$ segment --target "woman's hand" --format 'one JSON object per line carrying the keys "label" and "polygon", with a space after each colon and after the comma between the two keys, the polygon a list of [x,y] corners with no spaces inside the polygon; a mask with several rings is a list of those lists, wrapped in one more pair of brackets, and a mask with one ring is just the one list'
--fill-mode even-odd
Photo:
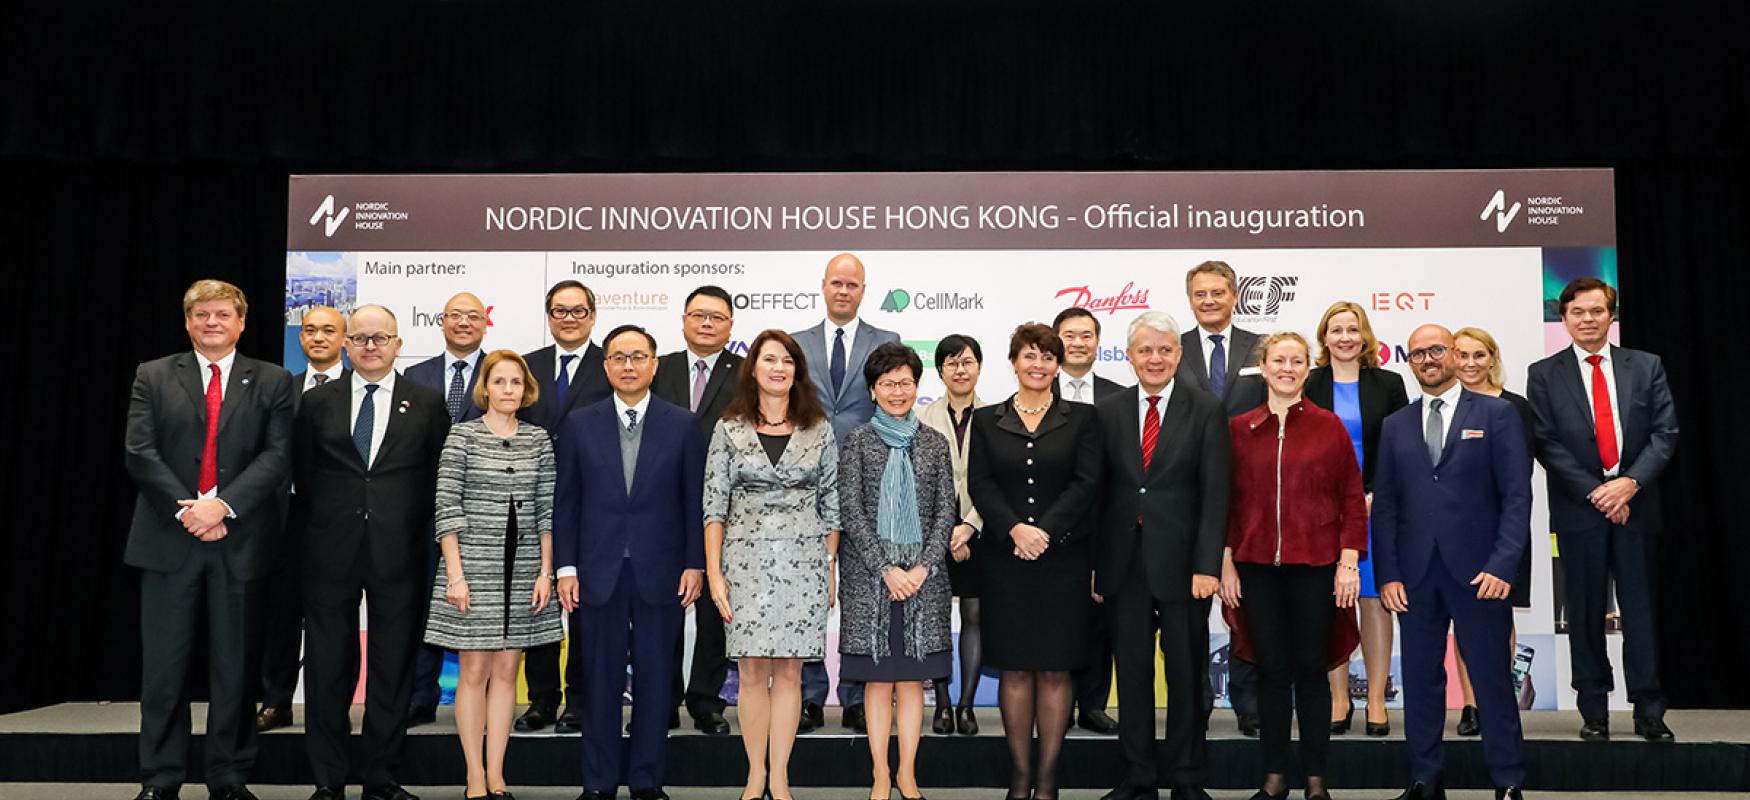
{"label": "woman's hand", "polygon": [[959,523],[952,529],[949,547],[950,551],[966,548],[977,531],[971,525],[964,523]]}
{"label": "woman's hand", "polygon": [[894,601],[902,601],[915,593],[917,586],[908,572],[897,567],[889,567],[882,572],[883,581],[889,593],[889,598]]}
{"label": "woman's hand", "polygon": [[726,580],[720,572],[711,572],[708,576],[709,591],[713,602],[724,622],[730,622],[732,618],[729,593]]}
{"label": "woman's hand", "polygon": [[1224,556],[1220,586],[1219,595],[1223,603],[1230,608],[1238,608],[1243,596],[1239,577],[1230,553]]}
{"label": "woman's hand", "polygon": [[1354,606],[1359,596],[1359,588],[1360,584],[1358,567],[1352,563],[1341,561],[1337,565],[1334,583],[1335,605],[1340,608],[1350,608]]}
{"label": "woman's hand", "polygon": [[446,601],[458,609],[461,614],[466,615],[469,610],[469,593],[467,581],[463,578],[456,578],[446,581]]}
{"label": "woman's hand", "polygon": [[1035,560],[1044,554],[1049,546],[1049,536],[1041,529],[1034,525],[1023,523],[1018,523],[1010,530],[1010,535],[1015,545],[1016,555],[1025,560]]}
{"label": "woman's hand", "polygon": [[963,545],[956,548],[951,548],[950,554],[955,562],[964,562],[969,559],[971,554],[969,546]]}
{"label": "woman's hand", "polygon": [[540,614],[547,606],[551,600],[553,589],[551,581],[546,574],[536,576],[532,595],[531,604],[535,614]]}
{"label": "woman's hand", "polygon": [[829,563],[828,572],[828,609],[830,610],[836,606],[837,602],[838,578],[837,571],[833,563]]}

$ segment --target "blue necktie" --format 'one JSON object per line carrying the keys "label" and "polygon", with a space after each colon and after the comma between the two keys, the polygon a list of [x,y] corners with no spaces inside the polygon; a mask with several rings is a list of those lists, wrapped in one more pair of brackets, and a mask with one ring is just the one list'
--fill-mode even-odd
{"label": "blue necktie", "polygon": [[628,431],[635,429],[637,425],[638,417],[638,411],[634,408],[630,408],[626,410],[626,415],[628,419],[627,427]]}
{"label": "blue necktie", "polygon": [[555,403],[557,408],[562,409],[566,408],[566,399],[568,392],[570,380],[570,362],[579,357],[574,354],[560,355],[560,371],[555,383]]}
{"label": "blue necktie", "polygon": [[1218,398],[1224,397],[1227,364],[1227,360],[1223,345],[1224,335],[1210,335],[1209,339],[1213,342],[1213,349],[1210,360],[1209,371],[1209,383],[1212,393]]}
{"label": "blue necktie", "polygon": [[846,369],[846,353],[844,345],[844,330],[840,328],[835,331],[835,336],[830,363],[830,376],[834,397],[841,391]]}
{"label": "blue necktie", "polygon": [[467,365],[465,361],[458,360],[452,365],[453,375],[448,388],[446,403],[451,422],[459,422],[463,412],[464,392],[465,386],[463,374]]}
{"label": "blue necktie", "polygon": [[353,441],[361,459],[368,469],[371,459],[370,455],[374,424],[374,393],[379,388],[378,384],[368,384],[364,387],[365,395],[360,405],[353,431]]}

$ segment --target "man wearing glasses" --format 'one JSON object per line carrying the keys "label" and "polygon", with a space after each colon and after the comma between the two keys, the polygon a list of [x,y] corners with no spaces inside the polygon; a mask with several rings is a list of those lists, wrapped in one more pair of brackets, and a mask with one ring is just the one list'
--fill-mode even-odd
{"label": "man wearing glasses", "polygon": [[[450,422],[454,424],[478,418],[485,412],[471,400],[483,354],[482,345],[487,325],[486,308],[473,293],[464,292],[455,295],[446,302],[441,319],[441,327],[445,343],[445,352],[406,369],[405,376],[408,380],[436,391],[443,397]],[[416,662],[414,683],[408,725],[415,726],[434,722],[440,695],[439,679],[444,657],[442,648],[421,644]],[[439,551],[435,538],[428,537],[426,543],[428,566],[425,576],[428,590],[437,570]]]}
{"label": "man wearing glasses", "polygon": [[[709,443],[715,424],[736,392],[735,376],[743,357],[725,350],[734,324],[732,298],[723,288],[709,285],[696,288],[687,298],[682,319],[686,348],[662,356],[651,389],[656,396],[693,413],[701,441]],[[728,673],[723,621],[707,592],[700,595],[695,613],[696,636],[688,686],[673,693],[677,703],[683,699],[696,728],[707,735],[722,736],[731,733],[723,714],[726,706],[720,695]],[[679,681],[684,641],[677,641],[674,678]]]}
{"label": "man wearing glasses", "polygon": [[[611,391],[604,369],[602,349],[589,341],[597,319],[595,293],[576,280],[564,280],[553,285],[546,294],[544,308],[553,344],[523,355],[539,387],[538,400],[520,416],[546,429],[555,439],[567,414],[606,398]],[[517,731],[538,731],[557,723],[557,733],[577,733],[580,729],[581,692],[584,684],[583,662],[574,649],[564,671],[564,692],[560,680],[560,643],[530,648],[525,652],[524,673],[531,705],[516,722]],[[564,713],[557,712],[562,698],[566,700]],[[575,616],[571,630],[577,632]]]}

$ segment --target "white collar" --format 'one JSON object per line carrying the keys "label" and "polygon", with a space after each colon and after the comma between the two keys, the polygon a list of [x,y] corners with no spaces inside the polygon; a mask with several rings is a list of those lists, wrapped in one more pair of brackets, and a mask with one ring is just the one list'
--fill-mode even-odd
{"label": "white collar", "polygon": [[1449,412],[1456,408],[1464,390],[1462,382],[1455,380],[1453,386],[1440,395],[1428,395],[1425,390],[1423,399],[1437,398],[1442,400],[1444,404],[1444,411]]}
{"label": "white collar", "polygon": [[1229,323],[1219,331],[1211,332],[1201,326],[1198,329],[1201,335],[1205,341],[1209,341],[1210,337],[1219,335],[1224,337],[1223,341],[1226,343],[1232,343],[1232,338],[1231,333],[1233,326],[1230,318]]}
{"label": "white collar", "polygon": [[[382,379],[376,382],[380,392],[384,392],[385,396],[393,394],[397,374],[396,370],[392,369]],[[352,390],[355,394],[362,391],[370,383],[361,373],[353,371]]]}
{"label": "white collar", "polygon": [[704,361],[706,365],[706,372],[709,373],[714,369],[724,350],[720,349],[716,352],[708,356],[700,355],[693,351],[690,346],[683,351],[687,354],[689,375],[693,367],[698,361]]}
{"label": "white collar", "polygon": [[635,409],[640,424],[646,419],[652,393],[647,389],[644,396],[636,406],[628,406],[616,391],[613,395],[617,413],[616,422],[624,429],[626,425],[626,411]]}
{"label": "white collar", "polygon": [[[1576,356],[1580,364],[1589,368],[1590,366],[1587,360],[1593,354],[1588,352],[1576,343],[1570,347]],[[1597,354],[1603,357],[1601,365],[1609,364],[1613,364],[1612,352],[1612,348],[1608,341],[1607,341]]]}
{"label": "white collar", "polygon": [[219,366],[221,372],[228,375],[236,355],[236,349],[232,348],[226,355],[215,361],[208,358],[197,350],[195,352],[197,363],[203,373],[210,372],[210,366],[215,364]]}
{"label": "white collar", "polygon": [[316,375],[322,375],[327,376],[327,380],[334,380],[339,378],[344,371],[344,361],[336,361],[332,367],[326,370],[314,369],[307,369],[307,374],[305,379],[307,383],[313,383]]}
{"label": "white collar", "polygon": [[566,355],[576,355],[581,356],[588,350],[592,343],[586,339],[574,348],[568,348],[556,341],[554,342],[556,358]]}
{"label": "white collar", "polygon": [[446,357],[445,370],[453,369],[453,366],[456,361],[463,361],[467,363],[467,368],[471,370],[477,368],[483,353],[483,348],[478,348],[470,354],[466,356],[457,355],[446,347],[445,355]]}
{"label": "white collar", "polygon": [[847,349],[851,347],[855,339],[860,326],[860,317],[854,317],[851,321],[842,326],[837,325],[827,318],[824,322],[826,342],[829,352],[834,338],[833,331],[841,329],[845,332],[845,342]]}

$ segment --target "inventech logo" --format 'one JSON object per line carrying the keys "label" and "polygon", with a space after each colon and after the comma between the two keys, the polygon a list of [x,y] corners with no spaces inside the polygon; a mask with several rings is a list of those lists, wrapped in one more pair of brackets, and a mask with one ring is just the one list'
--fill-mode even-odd
{"label": "inventech logo", "polygon": [[1493,213],[1498,233],[1504,233],[1522,208],[1522,202],[1515,201],[1509,209],[1506,203],[1504,190],[1498,189],[1480,214],[1479,219],[1486,222]]}
{"label": "inventech logo", "polygon": [[334,196],[329,194],[310,217],[309,224],[313,226],[323,224],[325,237],[332,237],[336,231],[345,220],[350,212],[350,208],[341,205],[336,213],[336,205]]}
{"label": "inventech logo", "polygon": [[1237,314],[1245,316],[1260,316],[1273,317],[1279,314],[1283,304],[1293,300],[1295,296],[1294,288],[1298,281],[1298,277],[1276,276],[1247,276],[1239,279],[1238,294],[1235,309]]}

